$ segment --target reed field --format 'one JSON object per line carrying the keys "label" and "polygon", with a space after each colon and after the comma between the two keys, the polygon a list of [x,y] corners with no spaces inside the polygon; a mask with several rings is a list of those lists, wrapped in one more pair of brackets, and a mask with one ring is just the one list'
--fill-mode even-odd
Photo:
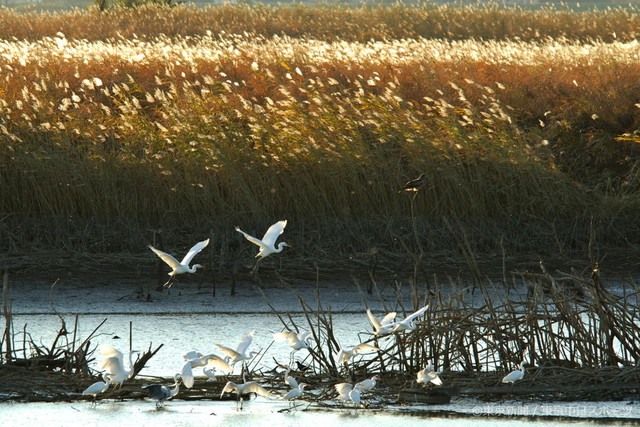
{"label": "reed field", "polygon": [[[456,235],[464,235],[472,249],[490,254],[502,252],[557,255],[585,249],[593,235],[603,247],[636,249],[639,204],[640,46],[636,39],[640,16],[634,8],[580,13],[556,10],[526,11],[499,7],[403,6],[377,7],[225,5],[200,8],[185,6],[21,14],[7,9],[0,10],[0,243],[6,256],[50,249],[101,253],[142,252],[159,229],[169,247],[183,247],[204,235],[215,234],[212,250],[234,254],[241,245],[235,224],[257,234],[275,220],[288,218],[287,241],[295,245],[295,256],[308,259],[374,252],[390,257],[416,250],[457,252]],[[403,183],[425,171],[431,182],[415,196],[397,193]],[[447,217],[457,225],[452,234]]]}

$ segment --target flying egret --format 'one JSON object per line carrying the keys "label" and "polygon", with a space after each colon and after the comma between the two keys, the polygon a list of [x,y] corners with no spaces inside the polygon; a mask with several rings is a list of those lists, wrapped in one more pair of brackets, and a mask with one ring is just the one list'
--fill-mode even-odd
{"label": "flying egret", "polygon": [[193,350],[183,354],[183,357],[185,361],[188,360],[197,359],[203,357],[203,356],[201,353],[194,350]]}
{"label": "flying egret", "polygon": [[405,191],[409,192],[416,192],[420,190],[427,182],[428,178],[425,173],[421,173],[419,177],[406,182],[402,189],[398,191],[401,192]]}
{"label": "flying egret", "polygon": [[408,316],[404,319],[398,322],[393,323],[393,328],[392,332],[402,332],[400,331],[410,332],[414,330],[416,326],[413,322],[416,318],[424,314],[430,305],[427,305]]}
{"label": "flying egret", "polygon": [[243,402],[242,396],[252,393],[265,397],[270,398],[274,396],[265,388],[261,385],[254,381],[246,382],[243,375],[244,382],[241,384],[230,382],[232,381],[227,382],[220,395],[221,399],[226,392],[231,393],[236,393],[239,406],[239,409],[242,410]]}
{"label": "flying egret", "polygon": [[297,334],[294,332],[286,331],[284,332],[280,332],[273,334],[274,341],[281,342],[288,341],[289,345],[292,349],[292,351],[290,354],[290,365],[292,361],[295,353],[295,352],[301,349],[308,348],[309,344],[307,340],[311,338],[312,332],[308,331],[304,331]]}
{"label": "flying egret", "polygon": [[519,364],[519,369],[517,369],[511,372],[502,379],[502,383],[513,383],[520,380],[524,377],[525,373],[524,361]]}
{"label": "flying egret", "polygon": [[189,265],[194,257],[209,244],[209,238],[194,245],[179,263],[172,255],[157,249],[150,245],[148,247],[167,264],[172,268],[172,271],[167,274],[173,278],[175,275],[187,273],[195,273],[198,268],[203,268],[205,267],[199,264],[195,264],[191,267]]}
{"label": "flying egret", "polygon": [[435,385],[442,385],[443,383],[440,377],[439,378],[439,373],[435,371],[433,366],[434,365],[430,364],[422,370],[417,373],[417,383],[422,384],[426,384],[428,381]]}
{"label": "flying egret", "polygon": [[364,380],[355,384],[353,388],[358,390],[361,391],[366,391],[371,389],[375,387],[377,382],[378,376],[376,375],[372,377]]}
{"label": "flying egret", "polygon": [[361,399],[360,392],[349,383],[341,383],[333,385],[338,393],[338,399],[346,402],[350,401],[357,405],[361,404]]}
{"label": "flying egret", "polygon": [[379,348],[369,344],[363,343],[358,345],[351,347],[351,349],[341,349],[337,354],[336,358],[338,359],[338,363],[341,364],[346,363],[357,354],[369,351],[380,351]]}
{"label": "flying egret", "polygon": [[109,379],[109,383],[119,384],[120,388],[123,382],[133,375],[133,368],[132,353],[138,353],[138,351],[129,351],[129,369],[124,369],[123,355],[120,351],[109,345],[106,345],[101,348],[101,354],[105,357],[100,363],[100,369],[107,371]]}
{"label": "flying egret", "polygon": [[370,309],[366,310],[370,322],[374,330],[374,335],[379,336],[387,335],[391,333],[394,326],[394,321],[397,314],[396,312],[390,312],[385,315],[380,321],[374,316]]}
{"label": "flying egret", "polygon": [[235,365],[238,362],[252,359],[252,358],[260,352],[252,351],[247,355],[246,351],[252,342],[254,332],[250,332],[242,338],[236,350],[231,349],[220,344],[216,344],[221,351],[229,358],[231,365]]}
{"label": "flying egret", "polygon": [[108,383],[109,375],[106,371],[102,375],[103,381],[99,381],[94,383],[82,392],[83,395],[93,395],[93,399],[92,404],[96,403],[97,396],[98,394],[106,391],[109,387],[109,381]]}
{"label": "flying egret", "polygon": [[239,232],[242,233],[247,240],[255,244],[260,247],[258,254],[255,256],[261,259],[275,253],[280,253],[284,247],[291,247],[285,242],[280,242],[276,249],[275,244],[278,237],[283,233],[284,229],[287,224],[287,220],[282,220],[270,226],[269,228],[261,240],[254,237],[244,232],[238,227],[234,228]]}
{"label": "flying egret", "polygon": [[160,384],[151,384],[143,385],[142,389],[147,391],[150,398],[157,400],[156,404],[156,408],[160,408],[166,400],[172,399],[179,391],[180,374],[176,374],[174,377],[175,383],[173,384],[174,388],[172,389],[164,385]]}

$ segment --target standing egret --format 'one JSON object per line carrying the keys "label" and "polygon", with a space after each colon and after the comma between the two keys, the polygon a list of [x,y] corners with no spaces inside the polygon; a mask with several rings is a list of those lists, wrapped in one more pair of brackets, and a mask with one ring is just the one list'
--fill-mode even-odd
{"label": "standing egret", "polygon": [[175,383],[173,384],[174,388],[172,389],[164,385],[160,384],[151,384],[143,385],[142,389],[147,391],[150,398],[157,400],[156,404],[156,408],[160,408],[163,404],[165,400],[172,399],[179,391],[179,387],[180,375],[177,373],[174,377]]}
{"label": "standing egret", "polygon": [[341,383],[333,385],[338,393],[338,399],[344,401],[350,401],[357,405],[361,404],[361,399],[360,392],[349,383]]}
{"label": "standing egret", "polygon": [[410,332],[414,330],[416,326],[413,322],[416,318],[424,314],[430,305],[427,305],[408,316],[404,319],[398,322],[393,323],[393,328],[392,332],[399,332],[403,331]]}
{"label": "standing egret", "polygon": [[234,228],[239,232],[242,233],[247,240],[255,244],[260,247],[258,254],[255,256],[261,259],[275,253],[280,253],[284,247],[291,247],[285,242],[280,242],[276,249],[275,244],[278,237],[283,233],[284,229],[287,224],[287,220],[282,220],[270,226],[269,228],[261,240],[254,237],[244,232],[238,227]]}
{"label": "standing egret", "polygon": [[232,381],[227,382],[220,395],[221,399],[225,392],[232,393],[237,393],[237,406],[239,403],[239,409],[242,410],[243,405],[243,401],[242,397],[251,393],[254,393],[261,396],[270,398],[274,396],[266,389],[261,385],[254,381],[246,382],[243,375],[244,382],[241,384],[230,382]]}
{"label": "standing egret", "polygon": [[234,365],[238,362],[252,359],[259,352],[251,351],[247,356],[246,352],[251,343],[253,338],[254,332],[250,332],[242,338],[236,350],[231,349],[220,344],[216,344],[221,351],[228,357],[231,365]]}
{"label": "standing egret", "polygon": [[374,376],[357,383],[354,385],[354,389],[356,389],[360,391],[366,391],[371,389],[375,387],[377,382],[378,376],[376,375]]}
{"label": "standing egret", "polygon": [[428,178],[425,173],[421,173],[419,177],[412,180],[406,182],[402,189],[399,192],[405,191],[410,192],[416,192],[420,190],[427,182]]}
{"label": "standing egret", "polygon": [[94,383],[82,392],[83,395],[93,395],[93,399],[92,404],[95,405],[98,394],[106,391],[109,387],[109,381],[108,383],[109,375],[106,371],[102,375],[103,381],[99,381]]}
{"label": "standing egret", "polygon": [[[172,268],[172,271],[167,274],[173,278],[175,275],[187,273],[195,273],[198,268],[203,268],[205,267],[199,264],[195,264],[191,267],[189,265],[194,257],[209,244],[209,238],[194,245],[179,263],[172,255],[157,249],[150,245],[148,247],[167,264]],[[172,280],[170,279],[165,285],[166,285]]]}
{"label": "standing egret", "polygon": [[517,369],[511,372],[502,379],[502,383],[513,383],[520,380],[524,377],[525,373],[524,361],[522,361],[519,365],[519,369]]}
{"label": "standing egret", "polygon": [[422,384],[426,384],[428,381],[435,385],[442,385],[443,383],[440,377],[439,378],[439,373],[435,371],[432,364],[430,364],[422,370],[417,373],[417,383]]}
{"label": "standing egret", "polygon": [[391,333],[394,326],[394,321],[397,314],[396,312],[392,312],[388,313],[379,321],[373,314],[369,308],[366,311],[371,324],[374,329],[374,335],[378,336],[387,335]]}
{"label": "standing egret", "polygon": [[351,349],[340,349],[336,356],[339,364],[346,363],[357,354],[367,351],[380,351],[379,348],[369,344],[364,343],[351,347]]}
{"label": "standing egret", "polygon": [[207,381],[215,381],[217,380],[216,371],[215,367],[208,368],[207,366],[203,367],[203,373],[208,377]]}
{"label": "standing egret", "polygon": [[111,346],[106,345],[101,348],[101,354],[106,357],[100,363],[100,369],[107,371],[109,378],[109,383],[119,384],[121,388],[123,382],[128,379],[133,375],[133,367],[132,354],[139,351],[129,351],[129,369],[124,369],[123,355],[120,351]]}
{"label": "standing egret", "polygon": [[281,398],[284,400],[288,400],[290,403],[290,407],[291,405],[293,400],[299,398],[303,395],[304,391],[304,388],[309,385],[305,383],[300,383]]}

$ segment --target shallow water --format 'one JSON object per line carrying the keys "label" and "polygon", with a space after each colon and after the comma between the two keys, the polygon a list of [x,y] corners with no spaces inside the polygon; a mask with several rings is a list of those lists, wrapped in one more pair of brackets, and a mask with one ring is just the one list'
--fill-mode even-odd
{"label": "shallow water", "polygon": [[[448,427],[467,426],[472,422],[477,427],[569,426],[576,427],[612,423],[604,419],[600,422],[592,420],[546,418],[542,412],[531,414],[539,419],[526,418],[477,416],[482,412],[471,412],[467,415],[432,412],[410,407],[394,411],[354,410],[306,410],[300,409],[286,413],[278,412],[288,407],[286,403],[274,403],[262,401],[249,402],[242,411],[237,411],[233,402],[183,402],[178,400],[169,402],[165,408],[156,411],[154,402],[127,401],[121,402],[101,402],[94,407],[88,402],[64,403],[0,403],[0,420],[4,426],[44,425],[51,427],[75,425],[198,426],[223,426],[228,427],[258,425],[265,426],[274,425],[281,426],[322,425],[340,427],[350,427],[376,424],[375,427],[391,427],[417,425],[424,426],[444,426]],[[559,409],[547,413],[552,417],[556,417],[563,412]],[[617,420],[614,425],[622,425],[623,421]],[[507,415],[522,415],[522,408],[521,412]]]}
{"label": "shallow water", "polygon": [[[21,331],[25,329],[36,343],[49,347],[64,318],[68,330],[72,331],[77,318],[77,342],[84,340],[102,321],[107,319],[91,342],[97,348],[103,344],[110,344],[126,353],[129,348],[129,329],[131,324],[133,349],[143,350],[163,344],[162,348],[148,363],[140,375],[171,376],[180,370],[184,361],[181,354],[191,350],[220,354],[216,342],[234,349],[245,332],[256,331],[250,350],[261,350],[262,357],[254,361],[258,370],[268,371],[275,366],[274,360],[286,364],[291,353],[285,343],[273,343],[272,334],[283,329],[283,325],[270,308],[269,303],[289,321],[287,313],[304,329],[307,325],[299,303],[290,289],[275,287],[265,289],[266,299],[250,287],[239,288],[237,296],[232,297],[223,291],[212,297],[211,291],[184,284],[154,295],[151,303],[135,296],[135,288],[127,284],[114,284],[96,287],[79,284],[62,284],[54,289],[23,283],[18,292],[15,287],[12,295],[16,348],[20,348]],[[376,425],[381,426],[414,425],[468,425],[472,416],[474,424],[517,426],[539,425],[543,422],[554,425],[590,425],[603,422],[640,419],[640,404],[625,402],[532,403],[508,402],[493,404],[466,399],[456,399],[450,405],[436,406],[395,407],[383,410],[357,409],[296,411],[292,413],[278,413],[288,404],[259,398],[251,403],[240,413],[232,402],[205,402],[181,401],[178,396],[164,409],[156,412],[154,401],[101,401],[95,408],[88,402],[60,403],[0,403],[0,420],[3,426],[22,425],[59,425],[104,423],[130,425],[271,425],[287,426],[322,422],[332,426]],[[341,345],[348,346],[361,342],[358,332],[369,331],[370,325],[364,312],[367,305],[375,310],[398,309],[394,290],[382,289],[383,299],[390,301],[386,307],[377,295],[366,295],[353,288],[334,289],[330,287],[298,286],[295,291],[314,307],[319,294],[324,308],[332,308],[335,335]],[[296,353],[297,360],[304,361],[307,352],[302,350]],[[96,369],[100,356],[96,352],[97,360],[92,363]],[[409,308],[408,297],[404,301]]]}

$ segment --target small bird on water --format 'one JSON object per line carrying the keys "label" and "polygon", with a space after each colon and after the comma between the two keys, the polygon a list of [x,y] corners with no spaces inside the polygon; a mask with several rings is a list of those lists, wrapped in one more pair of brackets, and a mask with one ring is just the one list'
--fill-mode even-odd
{"label": "small bird on water", "polygon": [[417,178],[406,182],[402,189],[398,192],[409,191],[416,192],[420,190],[427,182],[428,178],[425,173],[423,173]]}

